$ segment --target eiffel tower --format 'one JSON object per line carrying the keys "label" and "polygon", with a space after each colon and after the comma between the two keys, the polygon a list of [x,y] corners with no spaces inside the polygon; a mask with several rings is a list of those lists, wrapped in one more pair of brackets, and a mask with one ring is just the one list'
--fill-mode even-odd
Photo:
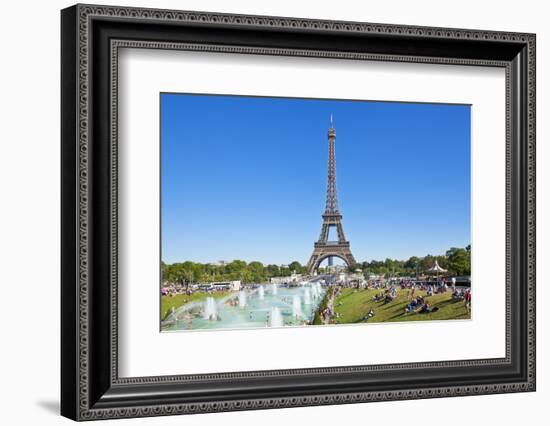
{"label": "eiffel tower", "polygon": [[[336,133],[333,124],[332,115],[331,115],[328,133],[329,152],[328,159],[328,175],[325,211],[322,216],[323,220],[321,231],[318,241],[314,243],[314,249],[310,259],[307,265],[308,273],[314,274],[323,260],[328,258],[329,265],[332,265],[332,257],[338,257],[345,261],[348,267],[356,263],[350,249],[350,243],[346,240],[341,222],[342,218],[338,205],[336,186],[336,170],[335,147]],[[336,228],[338,241],[328,241],[330,228]]]}

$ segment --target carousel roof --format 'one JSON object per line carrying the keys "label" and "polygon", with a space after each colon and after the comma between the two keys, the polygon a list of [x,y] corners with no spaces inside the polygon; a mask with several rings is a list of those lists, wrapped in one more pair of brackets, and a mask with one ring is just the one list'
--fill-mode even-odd
{"label": "carousel roof", "polygon": [[437,260],[436,259],[434,266],[428,269],[427,272],[436,273],[447,272],[447,270],[443,268],[439,265]]}

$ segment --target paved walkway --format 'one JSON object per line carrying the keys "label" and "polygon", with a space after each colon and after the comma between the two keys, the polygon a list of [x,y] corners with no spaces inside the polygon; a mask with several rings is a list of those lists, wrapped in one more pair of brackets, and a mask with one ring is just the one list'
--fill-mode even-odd
{"label": "paved walkway", "polygon": [[[335,294],[335,290],[332,286],[329,290],[331,293],[327,303],[327,307],[331,313],[334,313],[334,306]],[[323,317],[323,324],[326,324],[324,325],[330,324],[330,315],[327,319]]]}

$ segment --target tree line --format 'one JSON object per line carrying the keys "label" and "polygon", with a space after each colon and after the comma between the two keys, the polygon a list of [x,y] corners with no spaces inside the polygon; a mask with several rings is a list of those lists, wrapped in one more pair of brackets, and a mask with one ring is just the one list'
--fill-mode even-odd
{"label": "tree line", "polygon": [[295,261],[287,265],[278,265],[272,264],[264,265],[258,261],[253,261],[249,263],[242,260],[234,260],[221,265],[206,263],[200,263],[188,261],[181,263],[166,264],[162,262],[161,267],[163,282],[178,283],[184,284],[191,283],[202,283],[239,280],[244,283],[251,283],[266,282],[269,278],[274,277],[290,276],[294,272],[300,274],[308,273],[306,267]]}
{"label": "tree line", "polygon": [[446,251],[445,255],[427,255],[423,257],[412,256],[407,260],[386,259],[383,261],[374,260],[355,264],[349,269],[361,269],[366,276],[370,275],[397,276],[405,277],[409,276],[422,275],[437,262],[442,268],[448,270],[447,274],[454,275],[471,275],[471,244],[463,248],[453,247]]}
{"label": "tree line", "polygon": [[[188,261],[181,263],[161,264],[162,279],[164,283],[178,283],[182,284],[240,280],[244,283],[254,283],[265,282],[274,277],[290,276],[293,272],[300,274],[307,274],[307,268],[299,262],[294,261],[288,265],[278,265],[272,264],[264,265],[258,261],[246,262],[242,260],[234,260],[225,264],[200,263]],[[470,275],[470,245],[464,248],[451,247],[444,255],[429,255],[422,257],[413,256],[406,260],[386,259],[382,261],[375,260],[358,263],[349,267],[350,272],[361,269],[366,278],[371,275],[410,277],[423,273],[434,265],[436,260],[441,267],[448,270],[449,275]]]}

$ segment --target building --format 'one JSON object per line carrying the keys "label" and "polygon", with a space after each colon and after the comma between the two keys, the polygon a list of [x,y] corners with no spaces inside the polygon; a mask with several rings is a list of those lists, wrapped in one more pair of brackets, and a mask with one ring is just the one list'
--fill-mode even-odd
{"label": "building", "polygon": [[270,281],[271,284],[279,284],[292,283],[296,283],[300,281],[302,281],[302,274],[298,274],[294,272],[289,276],[279,277],[271,277],[269,281]]}
{"label": "building", "polygon": [[351,273],[345,272],[339,272],[341,273],[335,274],[334,278],[335,282],[340,284],[357,286],[362,287],[366,286],[366,281],[363,274],[360,272]]}
{"label": "building", "polygon": [[213,289],[218,290],[229,290],[236,291],[240,290],[241,286],[241,281],[239,280],[235,280],[237,281],[233,281],[213,282],[212,285]]}
{"label": "building", "polygon": [[241,280],[235,281],[225,281],[208,283],[200,284],[193,286],[193,289],[196,289],[204,291],[216,291],[221,290],[232,291],[236,291],[240,290],[241,286]]}

